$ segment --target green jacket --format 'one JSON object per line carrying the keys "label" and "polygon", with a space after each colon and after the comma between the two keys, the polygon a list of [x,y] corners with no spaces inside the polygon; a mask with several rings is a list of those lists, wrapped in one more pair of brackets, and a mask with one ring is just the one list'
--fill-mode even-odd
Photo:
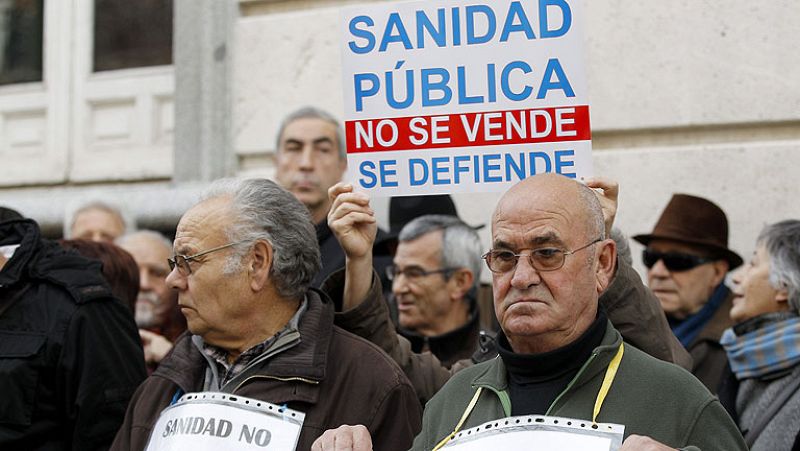
{"label": "green jacket", "polygon": [[[618,371],[597,418],[597,422],[621,424],[625,426],[625,437],[633,434],[649,436],[669,446],[689,450],[710,450],[733,451],[747,449],[739,430],[718,401],[700,382],[684,369],[651,357],[627,343]],[[485,422],[510,416],[511,402],[507,388],[507,374],[502,359],[497,358],[460,371],[428,402],[424,411],[423,429],[414,441],[413,450],[430,450],[443,438],[452,432],[478,387],[484,387],[477,403],[461,429],[471,428]],[[616,354],[622,339],[614,327],[609,323],[601,345],[594,352],[565,390],[560,394],[549,408],[547,415],[591,420],[594,404],[608,365]]]}

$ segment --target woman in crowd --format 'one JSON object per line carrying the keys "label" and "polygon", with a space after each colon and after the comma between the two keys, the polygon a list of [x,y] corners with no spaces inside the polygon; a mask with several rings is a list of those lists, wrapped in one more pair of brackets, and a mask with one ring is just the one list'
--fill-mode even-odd
{"label": "woman in crowd", "polygon": [[736,324],[724,333],[721,342],[727,353],[733,375],[723,382],[719,396],[739,425],[751,451],[775,451],[800,449],[800,334],[800,220],[787,220],[765,227],[757,239],[755,252],[749,264],[736,274],[733,279],[737,286],[734,290],[735,297],[730,314]]}

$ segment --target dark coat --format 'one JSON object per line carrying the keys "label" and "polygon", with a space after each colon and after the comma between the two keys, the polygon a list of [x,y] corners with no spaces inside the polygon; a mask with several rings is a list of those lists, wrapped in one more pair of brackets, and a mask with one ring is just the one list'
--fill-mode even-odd
{"label": "dark coat", "polygon": [[0,245],[22,244],[0,272],[0,450],[88,450],[107,449],[122,421],[128,402],[136,387],[146,376],[139,335],[129,308],[113,297],[100,271],[100,264],[63,249],[55,243],[41,239],[38,225],[29,219],[0,223]]}
{"label": "dark coat", "polygon": [[732,326],[733,322],[730,318],[729,312],[732,306],[733,293],[729,292],[726,298],[700,332],[687,348],[693,359],[692,372],[712,393],[716,394],[728,363],[726,352],[719,342],[724,330]]}
{"label": "dark coat", "polygon": [[438,358],[443,365],[449,367],[459,360],[470,358],[478,348],[478,340],[481,332],[480,328],[479,313],[477,309],[477,303],[473,301],[467,301],[471,303],[470,316],[467,322],[454,330],[435,336],[425,336],[409,330],[398,328],[398,333],[410,341],[412,352],[419,353],[425,351],[429,351]]}
{"label": "dark coat", "polygon": [[[313,290],[307,293],[308,308],[299,320],[300,342],[259,364],[242,383],[234,381],[222,387],[222,391],[286,406],[306,414],[297,446],[297,450],[308,450],[315,439],[325,431],[346,424],[364,424],[370,431],[376,450],[407,450],[421,426],[421,410],[413,389],[403,373],[392,360],[372,344],[335,326],[333,306],[329,298]],[[139,387],[130,405],[123,425],[113,445],[114,450],[143,450],[160,412],[167,407],[178,389],[188,393],[202,391],[207,361],[191,340],[191,335],[185,334],[155,372]]]}

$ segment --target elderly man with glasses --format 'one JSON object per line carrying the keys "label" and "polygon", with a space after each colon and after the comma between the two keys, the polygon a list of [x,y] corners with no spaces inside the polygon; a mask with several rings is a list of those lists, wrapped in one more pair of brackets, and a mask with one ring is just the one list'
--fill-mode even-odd
{"label": "elderly man with glasses", "polygon": [[[191,435],[205,434],[213,441],[235,428],[233,440],[246,430],[234,421],[267,401],[281,415],[287,408],[305,415],[294,442],[296,449],[309,449],[313,440],[326,429],[354,423],[364,423],[386,451],[406,449],[420,426],[420,407],[413,389],[398,366],[373,345],[334,326],[334,302],[323,293],[309,288],[320,266],[320,253],[308,212],[293,195],[269,180],[221,180],[208,189],[202,201],[183,215],[177,227],[167,284],[178,292],[178,304],[186,318],[189,332],[176,342],[172,351],[135,393],[112,450],[144,450],[155,437],[189,440]],[[220,392],[239,404],[225,404],[225,413],[214,415],[200,408],[163,427],[155,428],[160,415],[169,415],[167,408],[198,396],[200,392]],[[214,426],[183,427],[187,418],[202,418]],[[191,449],[190,442],[174,442],[171,449]],[[263,447],[271,439],[268,430],[256,441]],[[210,442],[215,449],[228,449],[220,442]],[[271,429],[273,436],[289,426]],[[266,416],[257,427],[267,428]]]}
{"label": "elderly man with glasses", "polygon": [[693,357],[692,373],[705,384],[708,389],[716,393],[727,363],[726,353],[720,343],[722,332],[733,324],[729,314],[732,304],[733,295],[723,282],[727,273],[742,264],[742,258],[728,247],[728,222],[724,211],[714,203],[704,198],[683,194],[674,194],[655,225],[652,233],[634,236],[635,240],[645,245],[643,260],[647,269],[648,285],[658,298],[674,333]]}
{"label": "elderly man with glasses", "polygon": [[398,332],[408,339],[414,352],[431,351],[447,368],[459,360],[471,357],[477,348],[480,329],[479,314],[475,297],[482,264],[480,257],[481,243],[475,230],[455,216],[439,215],[424,215],[413,220],[404,226],[398,237],[398,244],[393,265],[387,267],[387,276],[392,282],[392,300],[397,309]]}
{"label": "elderly man with glasses", "polygon": [[[544,174],[526,179],[511,188],[498,202],[492,220],[492,248],[485,256],[493,275],[494,307],[502,329],[498,337],[499,357],[464,369],[454,375],[425,406],[422,431],[414,440],[413,450],[439,449],[450,441],[457,432],[510,416],[541,415],[573,419],[580,423],[612,423],[624,425],[624,440],[620,451],[682,449],[733,451],[747,449],[737,428],[718,401],[699,381],[677,366],[654,358],[625,342],[599,306],[599,297],[612,281],[616,258],[616,243],[606,237],[602,209],[592,189],[560,175]],[[360,426],[346,426],[322,435],[311,450],[370,450],[373,442]]]}

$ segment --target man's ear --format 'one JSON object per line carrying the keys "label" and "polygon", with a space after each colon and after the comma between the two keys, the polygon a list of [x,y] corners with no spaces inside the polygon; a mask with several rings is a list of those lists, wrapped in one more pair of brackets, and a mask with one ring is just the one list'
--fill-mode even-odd
{"label": "man's ear", "polygon": [[451,298],[463,299],[467,295],[473,284],[475,278],[472,272],[465,268],[459,268],[453,272],[448,282],[449,283],[454,285],[455,289],[451,294]]}
{"label": "man's ear", "polygon": [[724,279],[728,272],[730,267],[729,263],[725,260],[717,260],[712,263],[714,271],[714,275],[712,280],[713,288],[717,287]]}
{"label": "man's ear", "polygon": [[257,240],[253,246],[251,252],[251,257],[248,261],[246,269],[250,280],[251,289],[254,291],[261,291],[267,283],[269,279],[269,275],[273,260],[273,249],[271,244],[264,240]]}
{"label": "man's ear", "polygon": [[603,293],[612,282],[615,271],[617,262],[616,243],[611,239],[607,239],[597,244],[598,249],[596,256],[596,284],[598,295]]}

